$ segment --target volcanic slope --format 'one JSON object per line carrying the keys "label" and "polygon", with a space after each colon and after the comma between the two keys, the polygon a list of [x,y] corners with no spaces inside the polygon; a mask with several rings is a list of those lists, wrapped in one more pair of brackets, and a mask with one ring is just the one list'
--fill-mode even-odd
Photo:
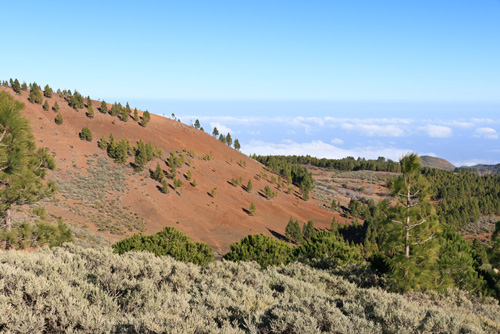
{"label": "volcanic slope", "polygon": [[[23,91],[18,96],[10,88],[0,87],[25,104],[24,114],[30,121],[38,147],[48,147],[55,156],[58,168],[48,177],[56,181],[59,191],[55,198],[41,203],[52,217],[63,217],[66,222],[97,232],[112,242],[141,231],[147,234],[156,233],[166,226],[173,226],[186,233],[195,241],[207,242],[218,253],[227,252],[230,244],[240,240],[247,235],[261,233],[282,237],[290,216],[302,223],[313,220],[317,229],[328,229],[334,216],[338,221],[346,221],[338,213],[321,208],[322,203],[312,198],[308,201],[302,200],[297,187],[293,186],[293,192],[287,194],[288,185],[280,189],[270,178],[279,178],[256,161],[224,144],[207,133],[171,119],[152,114],[150,121],[145,128],[131,118],[126,123],[108,114],[99,113],[100,101],[91,102],[96,115],[91,119],[86,116],[87,108],[74,110],[63,97],[54,93],[51,98],[43,98],[49,102],[50,109],[44,111],[41,104],[33,104],[28,101],[29,92]],[[129,157],[126,164],[116,164],[98,145],[99,137],[111,135],[117,140],[128,138],[133,145],[141,139],[164,150],[164,158],[150,161],[143,172],[135,172],[131,165],[134,157]],[[161,184],[151,178],[151,173],[159,162],[164,172],[168,172],[167,160],[171,152],[184,153],[187,162],[176,171],[176,178],[181,179],[184,185],[176,190],[171,186],[169,194],[160,193]],[[83,127],[89,127],[93,136],[92,142],[80,141],[79,134]],[[54,120],[57,114],[51,109],[57,100],[64,123],[57,125]],[[264,194],[265,185],[278,192],[278,196],[268,199]],[[251,216],[248,211],[252,202],[257,206],[256,216]],[[186,178],[189,170],[197,184],[196,188]],[[246,185],[250,179],[253,185],[252,192],[247,192],[242,185]],[[232,178],[242,181],[240,185],[232,185]],[[210,194],[215,188],[215,196]],[[203,159],[209,156],[213,159]]]}

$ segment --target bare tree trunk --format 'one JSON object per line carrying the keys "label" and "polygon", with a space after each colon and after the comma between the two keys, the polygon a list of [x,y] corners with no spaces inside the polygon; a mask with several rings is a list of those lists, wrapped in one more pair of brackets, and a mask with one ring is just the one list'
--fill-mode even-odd
{"label": "bare tree trunk", "polygon": [[[11,232],[12,228],[12,213],[11,209],[7,209],[5,213],[6,232],[8,233]],[[9,241],[10,236],[7,236],[6,240],[5,241],[5,249],[7,250],[11,248],[10,239]]]}

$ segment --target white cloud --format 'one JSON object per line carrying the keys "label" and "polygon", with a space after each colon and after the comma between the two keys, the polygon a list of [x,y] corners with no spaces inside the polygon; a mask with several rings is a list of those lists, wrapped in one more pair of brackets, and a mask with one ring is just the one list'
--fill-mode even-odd
{"label": "white cloud", "polygon": [[477,128],[475,131],[474,137],[488,139],[498,139],[498,134],[495,129],[486,127],[484,128]]}
{"label": "white cloud", "polygon": [[348,156],[359,157],[363,157],[369,159],[375,159],[381,156],[397,161],[401,156],[413,150],[405,148],[374,146],[370,146],[358,147],[350,149],[342,149],[330,144],[324,142],[320,140],[314,140],[310,142],[302,143],[297,143],[290,140],[286,140],[279,143],[272,143],[255,140],[251,140],[249,145],[245,145],[244,153],[249,154],[255,153],[259,155],[309,155],[321,158],[340,159]]}
{"label": "white cloud", "polygon": [[432,137],[433,138],[446,138],[451,136],[452,134],[452,129],[449,127],[445,126],[428,124],[429,125],[419,127],[420,130],[426,132],[428,136]]}
{"label": "white cloud", "polygon": [[344,141],[343,140],[338,138],[335,138],[331,140],[331,143],[335,145],[340,145],[344,144]]}
{"label": "white cloud", "polygon": [[216,122],[210,122],[210,124],[211,128],[212,128],[216,127],[218,130],[220,134],[224,134],[225,135],[228,133],[232,133],[231,129],[228,127],[220,123]]}
{"label": "white cloud", "polygon": [[405,131],[401,128],[395,125],[382,125],[359,123],[352,124],[350,123],[343,123],[341,127],[346,130],[351,131],[356,131],[363,135],[372,137],[376,136],[381,137],[399,137],[404,135]]}

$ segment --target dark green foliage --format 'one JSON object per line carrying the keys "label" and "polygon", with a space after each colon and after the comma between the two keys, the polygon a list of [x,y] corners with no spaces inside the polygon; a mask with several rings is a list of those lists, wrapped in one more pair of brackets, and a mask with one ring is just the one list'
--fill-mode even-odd
{"label": "dark green foliage", "polygon": [[13,81],[12,86],[12,88],[15,93],[20,94],[21,92],[21,86],[17,78]]}
{"label": "dark green foliage", "polygon": [[285,232],[285,236],[289,242],[293,242],[297,244],[304,242],[301,229],[298,221],[293,219],[291,216],[290,219],[286,227]]}
{"label": "dark green foliage", "polygon": [[55,161],[46,148],[37,151],[28,120],[22,116],[21,111],[24,107],[22,103],[15,101],[5,92],[0,92],[0,130],[2,134],[0,141],[0,214],[5,222],[6,232],[10,232],[12,225],[12,208],[18,205],[31,203],[52,195],[55,191],[55,186],[53,182],[46,183],[43,179],[47,170],[55,168]]}
{"label": "dark green foliage", "polygon": [[170,256],[179,261],[188,262],[200,265],[206,265],[214,260],[214,255],[210,246],[204,243],[192,242],[189,237],[172,227],[165,227],[163,230],[155,234],[148,236],[141,234],[136,234],[112,245],[114,252],[120,254],[130,251],[146,251],[151,252],[158,256]]}
{"label": "dark green foliage", "polygon": [[165,176],[163,170],[160,165],[161,164],[157,163],[155,170],[153,173],[153,179],[160,182],[164,179],[165,179]]}
{"label": "dark green foliage", "polygon": [[439,246],[435,237],[440,228],[434,208],[429,202],[427,183],[421,172],[421,161],[417,154],[411,153],[403,157],[400,162],[403,175],[390,182],[389,187],[398,201],[398,205],[390,209],[390,214],[384,225],[384,229],[388,236],[387,242],[384,246],[390,255],[388,259],[391,269],[391,274],[395,281],[402,290],[422,290],[432,287],[436,279],[437,273],[433,268],[438,256]]}
{"label": "dark green foliage", "polygon": [[167,194],[170,192],[169,187],[169,186],[166,179],[164,177],[161,181],[162,187],[161,185],[161,189],[160,187],[162,193]]}
{"label": "dark green foliage", "polygon": [[223,259],[235,262],[246,261],[255,261],[263,268],[274,265],[281,265],[294,261],[293,248],[283,242],[262,234],[258,235],[249,235],[239,242],[230,245],[231,250],[226,254],[225,254]]}
{"label": "dark green foliage", "polygon": [[91,142],[92,140],[92,135],[91,131],[88,127],[84,127],[81,132],[80,135],[80,139],[83,140]]}
{"label": "dark green foliage", "polygon": [[28,90],[28,86],[27,86],[26,82],[22,82],[24,83],[21,85],[21,90],[23,91],[27,91]]}
{"label": "dark green foliage", "polygon": [[194,126],[196,129],[200,129],[200,123],[198,119],[197,118],[194,124]]}
{"label": "dark green foliage", "polygon": [[328,259],[333,260],[342,265],[348,262],[360,263],[364,261],[357,247],[350,246],[341,238],[329,232],[322,231],[307,239],[296,249],[296,253],[299,258],[306,259]]}
{"label": "dark green foliage", "polygon": [[296,165],[303,165],[310,164],[317,167],[322,167],[337,170],[349,171],[356,170],[366,170],[381,171],[398,172],[400,171],[400,167],[399,163],[380,157],[376,160],[367,160],[363,158],[354,159],[353,157],[349,157],[342,159],[329,159],[323,158],[321,159],[309,156],[258,156],[254,155],[253,158],[269,167],[275,171],[284,169],[285,166]]}
{"label": "dark green foliage", "polygon": [[219,139],[219,141],[225,144],[226,143],[226,139],[224,135],[222,134],[220,134]]}
{"label": "dark green foliage", "polygon": [[61,114],[59,112],[56,116],[55,121],[56,124],[61,125],[63,122],[63,118]]}
{"label": "dark green foliage", "polygon": [[444,232],[440,234],[438,240],[440,245],[439,256],[435,270],[440,272],[440,277],[437,289],[444,290],[451,287],[455,287],[475,293],[483,291],[486,285],[484,280],[480,278],[476,269],[478,264],[474,259],[474,252],[470,244],[458,233],[453,231],[448,226]]}
{"label": "dark green foliage", "polygon": [[140,139],[136,146],[135,153],[135,158],[134,163],[136,170],[140,171],[144,169],[144,166],[147,162],[148,161],[144,142]]}
{"label": "dark green foliage", "polygon": [[229,132],[225,138],[225,143],[229,146],[231,146],[233,142],[232,138]]}
{"label": "dark green foliage", "polygon": [[57,224],[53,224],[40,221],[35,224],[21,223],[16,225],[12,231],[8,232],[4,230],[0,230],[0,241],[8,240],[11,248],[24,249],[27,247],[40,247],[47,245],[50,247],[62,246],[65,242],[73,242],[72,232],[66,224],[65,224],[60,217]]}
{"label": "dark green foliage", "polygon": [[175,179],[174,177],[173,181],[174,189],[176,189],[182,187],[183,182],[182,181],[181,179]]}
{"label": "dark green foliage", "polygon": [[128,113],[127,109],[122,109],[121,111],[120,118],[123,122],[127,122],[129,117],[129,111]]}
{"label": "dark green foliage", "polygon": [[138,121],[139,118],[137,108],[135,108],[134,111],[133,117],[134,121]]}
{"label": "dark green foliage", "polygon": [[29,101],[32,103],[42,104],[43,100],[42,94],[39,86],[35,83],[32,86],[32,88],[29,95],[28,100]]}
{"label": "dark green foliage", "polygon": [[90,97],[91,96],[87,96],[86,103],[87,108],[93,107],[92,106],[92,101]]}
{"label": "dark green foliage", "polygon": [[217,127],[214,127],[212,134],[215,138],[216,137],[219,135],[219,131],[218,131]]}
{"label": "dark green foliage", "polygon": [[88,107],[87,114],[86,112],[87,117],[91,119],[94,118],[95,114],[93,107],[91,105]]}
{"label": "dark green foliage", "polygon": [[192,177],[192,174],[190,170],[189,169],[186,176],[186,180],[189,181],[191,181]]}
{"label": "dark green foliage", "polygon": [[48,83],[44,88],[44,96],[47,98],[51,98],[53,93],[53,90],[49,87]]}
{"label": "dark green foliage", "polygon": [[237,138],[234,142],[234,147],[238,152],[241,148],[241,146],[238,139]]}
{"label": "dark green foliage", "polygon": [[53,111],[58,112],[60,108],[57,101],[55,101],[53,107],[52,106]]}
{"label": "dark green foliage", "polygon": [[116,116],[120,114],[122,109],[120,105],[116,102],[112,105],[112,106],[109,112],[112,117]]}
{"label": "dark green foliage", "polygon": [[108,111],[107,107],[107,103],[103,100],[101,103],[101,107],[99,109],[100,112],[104,114],[106,114]]}
{"label": "dark green foliage", "polygon": [[488,175],[480,176],[472,173],[460,174],[435,169],[423,168],[422,173],[429,182],[429,190],[432,195],[432,199],[440,203],[435,207],[440,220],[457,229],[459,229],[469,224],[478,220],[481,215],[500,215],[500,175]]}
{"label": "dark green foliage", "polygon": [[317,232],[314,226],[314,222],[311,220],[309,220],[308,223],[303,225],[302,234],[303,234],[303,238],[307,240],[315,236]]}
{"label": "dark green foliage", "polygon": [[77,91],[75,90],[74,94],[73,95],[69,97],[69,101],[68,102],[70,107],[71,107],[76,110],[84,108],[85,105],[83,96]]}
{"label": "dark green foliage", "polygon": [[142,118],[141,125],[144,127],[146,127],[150,120],[150,114],[147,109],[146,111],[144,111]]}
{"label": "dark green foliage", "polygon": [[43,105],[43,110],[48,111],[50,107],[49,106],[47,99]]}

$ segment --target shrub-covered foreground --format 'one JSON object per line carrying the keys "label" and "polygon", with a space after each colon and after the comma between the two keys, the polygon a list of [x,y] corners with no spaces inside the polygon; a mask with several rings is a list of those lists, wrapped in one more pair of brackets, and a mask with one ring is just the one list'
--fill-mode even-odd
{"label": "shrub-covered foreground", "polygon": [[0,332],[61,333],[65,332],[192,333],[402,333],[430,332],[463,333],[498,333],[500,329],[500,308],[494,299],[470,299],[460,292],[450,292],[446,298],[433,295],[399,295],[372,288],[364,289],[328,272],[297,263],[281,267],[270,267],[262,271],[256,263],[236,262],[213,263],[203,267],[176,261],[169,257],[160,257],[144,252],[129,252],[123,255],[113,254],[111,248],[103,250],[85,249],[68,243],[63,248],[43,249],[34,254],[12,251],[0,251]]}

